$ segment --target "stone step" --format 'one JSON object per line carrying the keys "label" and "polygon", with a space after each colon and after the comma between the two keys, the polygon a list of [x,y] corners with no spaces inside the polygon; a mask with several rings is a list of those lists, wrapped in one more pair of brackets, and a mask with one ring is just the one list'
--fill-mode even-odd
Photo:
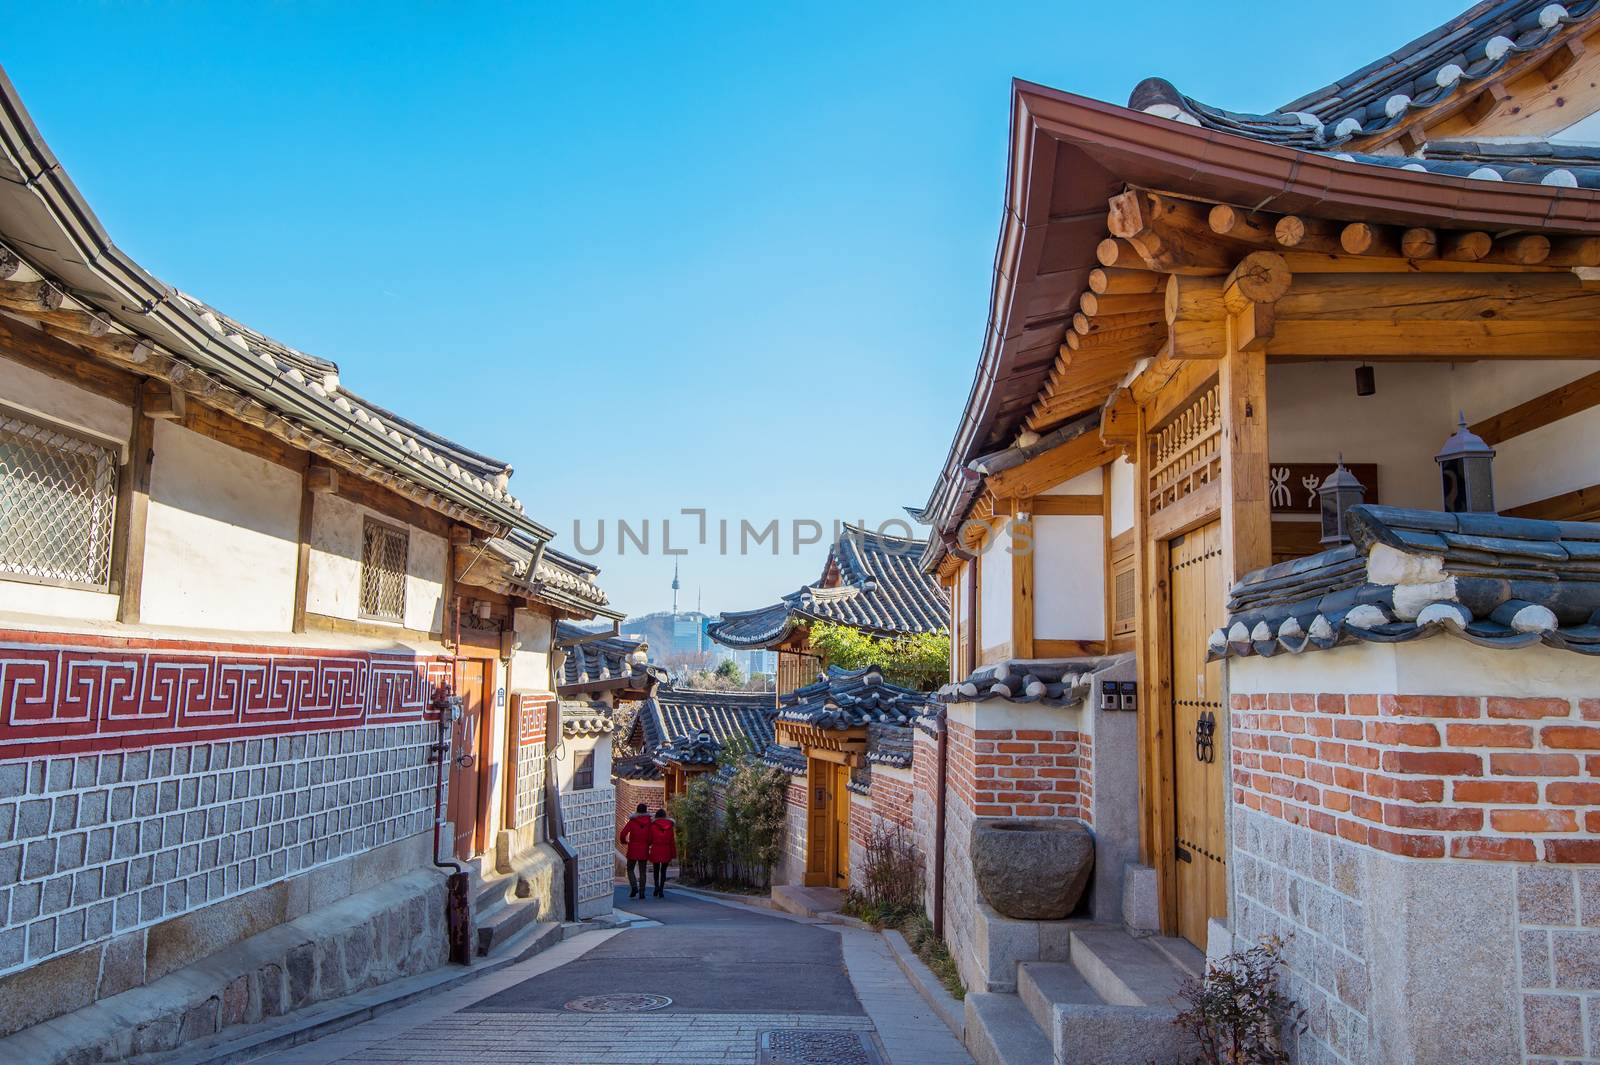
{"label": "stone step", "polygon": [[778,908],[797,916],[815,918],[824,913],[837,912],[843,903],[844,893],[838,889],[821,887],[805,887],[793,885],[777,885],[771,889],[771,900]]}
{"label": "stone step", "polygon": [[1049,1036],[1056,1030],[1056,1006],[1061,1005],[1104,1005],[1103,1001],[1071,964],[1062,962],[1021,962],[1018,967],[1017,983],[1019,996],[1040,1030]]}
{"label": "stone step", "polygon": [[516,890],[519,877],[514,873],[499,873],[490,864],[486,870],[472,873],[472,887],[475,912],[482,913],[513,897]]}
{"label": "stone step", "polygon": [[1056,1060],[1051,1042],[1031,1016],[1028,1008],[1017,994],[970,992],[965,997],[964,1042],[976,1065],[1053,1065]]}
{"label": "stone step", "polygon": [[497,904],[478,915],[475,926],[478,957],[490,956],[495,951],[497,944],[501,944],[529,926],[538,922],[540,911],[540,901],[536,899],[502,899]]}
{"label": "stone step", "polygon": [[1070,959],[1073,966],[1100,998],[1109,1005],[1135,1007],[1141,1006],[1180,1007],[1179,988],[1185,978],[1192,974],[1146,940],[1132,936],[1120,926],[1086,924],[1070,933]]}

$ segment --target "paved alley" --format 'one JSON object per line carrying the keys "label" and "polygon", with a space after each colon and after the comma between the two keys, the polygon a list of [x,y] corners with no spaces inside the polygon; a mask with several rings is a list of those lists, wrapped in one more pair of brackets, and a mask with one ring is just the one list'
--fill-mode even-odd
{"label": "paved alley", "polygon": [[[618,931],[585,934],[530,959],[324,1039],[259,1059],[259,1065],[458,1065],[464,1059],[482,1065],[755,1065],[971,1065],[971,1059],[903,976],[879,935],[777,915],[754,907],[708,901],[674,891],[664,900],[629,900],[619,888],[616,905],[652,922]],[[614,1004],[623,995],[630,1012],[582,1012],[578,1007]]]}

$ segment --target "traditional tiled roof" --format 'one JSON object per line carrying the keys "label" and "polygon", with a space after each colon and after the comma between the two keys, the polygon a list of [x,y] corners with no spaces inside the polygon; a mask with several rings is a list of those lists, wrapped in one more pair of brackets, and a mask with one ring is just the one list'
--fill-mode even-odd
{"label": "traditional tiled roof", "polygon": [[646,695],[652,686],[667,680],[667,671],[647,661],[648,646],[645,641],[624,636],[616,636],[574,642],[592,634],[571,622],[557,622],[556,638],[562,642],[566,653],[559,687],[562,692],[618,686],[609,682],[633,682],[621,685],[626,690]]}
{"label": "traditional tiled roof", "polygon": [[771,694],[662,688],[640,704],[640,722],[642,726],[645,752],[652,754],[673,738],[696,735],[704,729],[716,741],[724,745],[741,738],[752,751],[760,751],[773,740],[773,702]]}
{"label": "traditional tiled roof", "polygon": [[783,640],[797,624],[818,620],[832,621],[877,634],[890,635],[941,631],[948,626],[948,602],[936,579],[920,570],[919,561],[926,547],[926,540],[891,536],[848,524],[831,549],[819,580],[785,596],[777,603],[755,610],[725,613],[706,630],[711,637],[724,645],[741,649],[773,646]]}
{"label": "traditional tiled roof", "polygon": [[563,736],[570,737],[599,735],[613,731],[614,723],[610,708],[606,703],[562,700],[560,704]]}
{"label": "traditional tiled roof", "polygon": [[1093,674],[1112,660],[1103,658],[1072,658],[1043,660],[1011,660],[979,668],[959,683],[945,685],[936,692],[936,697],[944,703],[974,702],[995,699],[1021,703],[1037,702],[1053,706],[1067,706],[1081,703],[1089,693]]}
{"label": "traditional tiled roof", "polygon": [[657,764],[664,767],[669,765],[681,767],[708,767],[716,765],[719,757],[726,747],[715,739],[708,730],[703,729],[691,736],[679,736],[656,750],[655,759]]}
{"label": "traditional tiled roof", "polygon": [[874,764],[897,768],[911,767],[913,755],[913,731],[908,727],[874,725],[869,727],[867,762]]}
{"label": "traditional tiled roof", "polygon": [[851,671],[830,669],[828,674],[814,683],[797,689],[780,697],[778,719],[821,729],[839,730],[871,725],[892,725],[908,727],[927,709],[932,697],[927,694],[889,683],[884,678],[880,667],[869,666]]}
{"label": "traditional tiled roof", "polygon": [[487,540],[487,549],[504,562],[514,591],[569,609],[584,616],[622,617],[621,613],[610,609],[607,595],[597,582],[598,567],[547,547],[541,552],[536,541],[524,534],[514,532],[508,535]]}
{"label": "traditional tiled roof", "polygon": [[807,757],[802,749],[773,742],[767,745],[762,751],[761,760],[766,765],[783,770],[791,775],[804,775],[808,769]]}
{"label": "traditional tiled roof", "polygon": [[115,244],[41,136],[10,81],[0,71],[0,237],[27,269],[14,280],[44,279],[67,295],[63,308],[90,312],[109,326],[93,349],[118,351],[139,372],[170,381],[196,402],[224,411],[283,440],[493,533],[517,529],[547,541],[554,533],[523,515],[522,505],[506,490],[511,467],[446,439],[359,397],[345,385],[336,363],[298,351],[244,325],[156,278]]}
{"label": "traditional tiled roof", "polygon": [[1211,657],[1300,653],[1356,642],[1395,643],[1447,632],[1483,646],[1507,648],[1540,644],[1586,654],[1600,654],[1600,524],[1508,518],[1492,514],[1452,514],[1362,504],[1346,515],[1353,543],[1320,554],[1275,565],[1246,575],[1230,593],[1228,624],[1210,637]]}
{"label": "traditional tiled roof", "polygon": [[1151,77],[1136,87],[1129,100],[1131,108],[1201,127],[1312,152],[1330,153],[1346,160],[1446,174],[1564,186],[1600,187],[1600,171],[1588,160],[1566,164],[1556,161],[1507,165],[1493,152],[1455,142],[1437,152],[1430,144],[1409,155],[1393,156],[1340,152],[1339,148],[1402,125],[1413,112],[1431,108],[1454,97],[1465,97],[1515,63],[1550,46],[1573,25],[1595,16],[1600,0],[1572,0],[1564,5],[1540,0],[1494,0],[1480,4],[1415,41],[1328,86],[1266,114],[1237,113],[1211,106],[1184,95],[1167,81]]}
{"label": "traditional tiled roof", "polygon": [[662,779],[661,767],[657,765],[652,754],[643,754],[624,759],[614,760],[611,766],[614,778],[626,780],[645,781]]}

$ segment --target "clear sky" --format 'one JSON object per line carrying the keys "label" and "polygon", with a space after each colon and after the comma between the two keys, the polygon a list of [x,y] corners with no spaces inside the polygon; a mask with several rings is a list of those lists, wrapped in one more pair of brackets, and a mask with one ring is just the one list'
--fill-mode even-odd
{"label": "clear sky", "polygon": [[[618,607],[637,613],[668,607],[673,559],[662,553],[661,522],[688,507],[708,510],[711,544],[697,546],[693,518],[674,522],[687,607],[702,590],[707,611],[757,607],[817,576],[825,547],[792,548],[792,521],[885,520],[925,501],[964,403],[983,332],[1003,193],[1012,76],[1121,103],[1143,76],[1162,75],[1196,98],[1238,110],[1267,110],[1356,69],[1459,12],[1467,0],[1345,0],[1330,9],[1267,1],[1093,3],[1041,4],[265,4],[57,3],[0,47],[0,57],[45,136],[117,242],[157,275],[286,343],[337,361],[351,389],[517,468],[511,487],[569,551],[576,520],[589,547],[606,524],[602,580]],[[781,553],[737,554],[739,521],[782,523]],[[616,520],[650,521],[650,555],[617,554]],[[718,552],[715,521],[731,521],[733,555]]]}

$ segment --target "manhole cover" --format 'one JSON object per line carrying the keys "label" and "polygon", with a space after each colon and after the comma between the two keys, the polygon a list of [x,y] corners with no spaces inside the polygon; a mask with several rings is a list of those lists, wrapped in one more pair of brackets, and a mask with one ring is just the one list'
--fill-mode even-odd
{"label": "manhole cover", "polygon": [[673,999],[662,995],[641,993],[588,996],[572,1000],[564,1004],[564,1010],[587,1013],[620,1013],[654,1011],[671,1005]]}
{"label": "manhole cover", "polygon": [[760,1065],[883,1065],[882,1060],[864,1033],[845,1030],[774,1030],[762,1034],[760,1044]]}

